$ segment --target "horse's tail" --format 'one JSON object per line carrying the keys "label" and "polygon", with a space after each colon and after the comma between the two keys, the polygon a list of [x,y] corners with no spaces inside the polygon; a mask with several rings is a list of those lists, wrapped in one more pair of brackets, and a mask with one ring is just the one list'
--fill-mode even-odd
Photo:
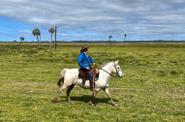
{"label": "horse's tail", "polygon": [[67,69],[63,69],[61,72],[60,77],[57,84],[58,84],[59,88],[62,84],[60,83],[64,83],[64,78],[66,70]]}

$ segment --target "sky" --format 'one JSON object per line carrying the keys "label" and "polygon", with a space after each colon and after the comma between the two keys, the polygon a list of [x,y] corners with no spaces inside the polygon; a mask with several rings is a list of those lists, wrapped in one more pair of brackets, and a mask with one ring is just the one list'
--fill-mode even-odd
{"label": "sky", "polygon": [[32,30],[36,27],[40,29],[42,36],[42,40],[46,41],[50,39],[50,34],[48,33],[48,29],[53,26],[57,26],[58,30],[57,39],[60,40],[70,41],[81,40],[93,40],[91,41],[100,40],[108,40],[109,35],[112,35],[112,40],[124,41],[124,34],[128,34],[127,35],[126,41],[139,40],[185,40],[185,0],[0,0],[0,41],[11,41],[15,40],[19,41],[20,36],[24,36],[26,41],[35,41],[36,39],[32,34]]}

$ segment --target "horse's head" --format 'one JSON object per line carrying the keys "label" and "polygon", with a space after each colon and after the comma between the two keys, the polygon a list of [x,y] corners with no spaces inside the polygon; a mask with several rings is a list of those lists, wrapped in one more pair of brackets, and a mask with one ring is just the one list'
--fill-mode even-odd
{"label": "horse's head", "polygon": [[123,74],[120,66],[119,65],[119,60],[114,62],[113,61],[113,66],[112,71],[114,74],[115,72],[117,76],[121,77],[125,74]]}

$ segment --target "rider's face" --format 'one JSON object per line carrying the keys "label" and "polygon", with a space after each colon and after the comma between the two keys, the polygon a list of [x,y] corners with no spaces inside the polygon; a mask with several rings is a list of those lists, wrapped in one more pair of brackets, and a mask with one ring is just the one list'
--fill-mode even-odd
{"label": "rider's face", "polygon": [[85,53],[88,53],[88,49],[87,50],[86,48]]}

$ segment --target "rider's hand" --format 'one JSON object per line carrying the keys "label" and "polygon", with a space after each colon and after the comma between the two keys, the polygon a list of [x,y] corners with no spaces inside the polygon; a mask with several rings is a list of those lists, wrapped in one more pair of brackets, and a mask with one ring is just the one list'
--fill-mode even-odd
{"label": "rider's hand", "polygon": [[93,67],[97,67],[96,63],[93,63],[92,65]]}
{"label": "rider's hand", "polygon": [[85,67],[85,69],[89,70],[91,68],[89,67]]}

